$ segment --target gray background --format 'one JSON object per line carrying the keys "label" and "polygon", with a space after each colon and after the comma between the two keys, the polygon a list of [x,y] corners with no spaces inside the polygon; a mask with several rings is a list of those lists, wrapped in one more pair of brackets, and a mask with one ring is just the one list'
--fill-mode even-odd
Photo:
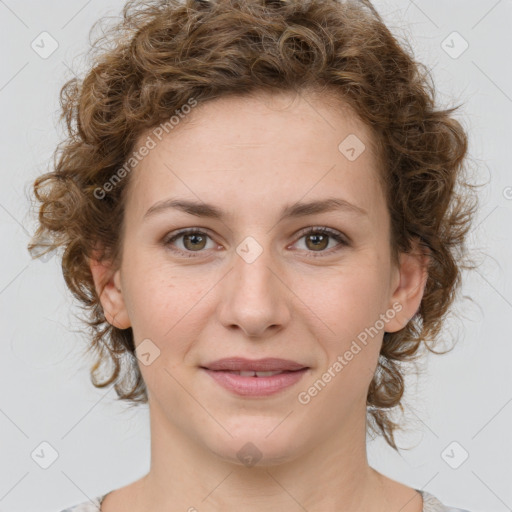
{"label": "gray background", "polygon": [[[52,151],[64,132],[58,124],[58,89],[79,67],[79,58],[87,47],[89,27],[101,16],[119,14],[124,1],[0,0],[1,64],[0,68],[1,148],[0,225],[2,244],[0,283],[0,313],[1,317],[0,370],[3,391],[0,403],[0,511],[56,511],[126,484],[145,474],[149,468],[149,435],[147,406],[132,410],[116,401],[113,389],[99,391],[89,383],[89,362],[82,354],[87,341],[75,316],[79,312],[65,286],[57,258],[33,262],[25,248],[34,225],[27,196],[32,180],[49,166]],[[444,503],[477,512],[512,511],[511,460],[512,387],[510,374],[512,350],[508,320],[512,314],[511,270],[512,178],[510,167],[512,92],[510,63],[512,8],[511,0],[379,1],[374,3],[396,35],[409,39],[417,58],[433,70],[440,104],[465,103],[458,116],[470,133],[470,155],[478,168],[478,181],[487,185],[481,190],[481,208],[469,242],[477,254],[482,253],[480,269],[465,277],[462,293],[475,301],[459,299],[442,337],[447,340],[460,339],[454,350],[443,356],[431,356],[424,361],[421,379],[409,378],[405,403],[409,432],[398,437],[399,445],[407,449],[396,455],[380,438],[368,444],[370,465],[395,479],[438,496]],[[52,55],[43,59],[30,45],[46,30],[60,45]],[[59,456],[46,470],[40,466],[50,462],[51,449],[40,443],[48,442]],[[466,51],[457,57],[464,39],[470,44]]]}

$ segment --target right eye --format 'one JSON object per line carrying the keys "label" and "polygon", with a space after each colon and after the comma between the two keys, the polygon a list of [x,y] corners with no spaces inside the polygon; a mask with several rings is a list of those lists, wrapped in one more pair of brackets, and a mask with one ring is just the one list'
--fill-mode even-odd
{"label": "right eye", "polygon": [[[189,228],[180,231],[170,237],[166,237],[163,242],[164,245],[174,252],[190,257],[196,257],[191,253],[198,252],[205,252],[201,250],[204,249],[208,238],[210,238],[208,234],[195,228]],[[174,242],[181,238],[183,243],[183,248],[174,248]]]}

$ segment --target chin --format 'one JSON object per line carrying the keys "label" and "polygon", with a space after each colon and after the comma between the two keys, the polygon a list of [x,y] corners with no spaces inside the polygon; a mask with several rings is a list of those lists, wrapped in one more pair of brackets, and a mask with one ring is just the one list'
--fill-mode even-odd
{"label": "chin", "polygon": [[249,467],[273,466],[292,461],[307,450],[306,446],[297,445],[297,441],[304,442],[304,437],[291,430],[291,423],[285,425],[288,420],[282,421],[282,418],[265,417],[258,420],[237,418],[236,426],[224,425],[233,437],[231,437],[223,431],[223,434],[215,439],[209,439],[206,444],[211,452],[224,461],[237,465]]}

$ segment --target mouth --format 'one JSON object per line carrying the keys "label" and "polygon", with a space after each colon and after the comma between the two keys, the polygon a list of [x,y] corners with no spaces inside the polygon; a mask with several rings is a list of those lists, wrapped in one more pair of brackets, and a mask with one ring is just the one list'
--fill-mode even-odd
{"label": "mouth", "polygon": [[[295,371],[301,371],[297,370],[291,371],[292,370],[274,371],[251,371],[253,370],[245,371],[221,370],[211,370],[215,371],[227,373],[244,377],[256,377],[260,378],[265,377],[270,377],[275,375],[279,375],[285,373],[291,373]],[[207,369],[209,368],[204,368]]]}
{"label": "mouth", "polygon": [[234,394],[247,397],[267,396],[275,394],[288,388],[299,382],[310,368],[297,362],[283,359],[271,358],[256,360],[250,360],[242,358],[227,358],[199,367],[204,371],[220,386]]}
{"label": "mouth", "polygon": [[253,360],[240,357],[228,357],[211,362],[201,367],[214,371],[252,372],[281,372],[301,370],[308,367],[308,366],[295,361],[277,358],[268,358]]}

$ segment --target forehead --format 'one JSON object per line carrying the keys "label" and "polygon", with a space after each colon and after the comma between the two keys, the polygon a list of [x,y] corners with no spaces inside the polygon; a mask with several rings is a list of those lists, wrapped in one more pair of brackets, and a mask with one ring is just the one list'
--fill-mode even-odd
{"label": "forehead", "polygon": [[139,146],[151,139],[155,145],[132,172],[128,200],[140,210],[149,208],[154,202],[176,195],[210,203],[230,201],[234,209],[252,206],[261,210],[262,201],[285,203],[302,199],[314,199],[339,190],[342,197],[366,209],[372,209],[379,193],[378,168],[371,131],[353,112],[348,106],[330,96],[287,93],[282,92],[274,94],[264,93],[242,96],[228,96],[197,105],[174,127],[165,131],[148,130],[139,139]]}

